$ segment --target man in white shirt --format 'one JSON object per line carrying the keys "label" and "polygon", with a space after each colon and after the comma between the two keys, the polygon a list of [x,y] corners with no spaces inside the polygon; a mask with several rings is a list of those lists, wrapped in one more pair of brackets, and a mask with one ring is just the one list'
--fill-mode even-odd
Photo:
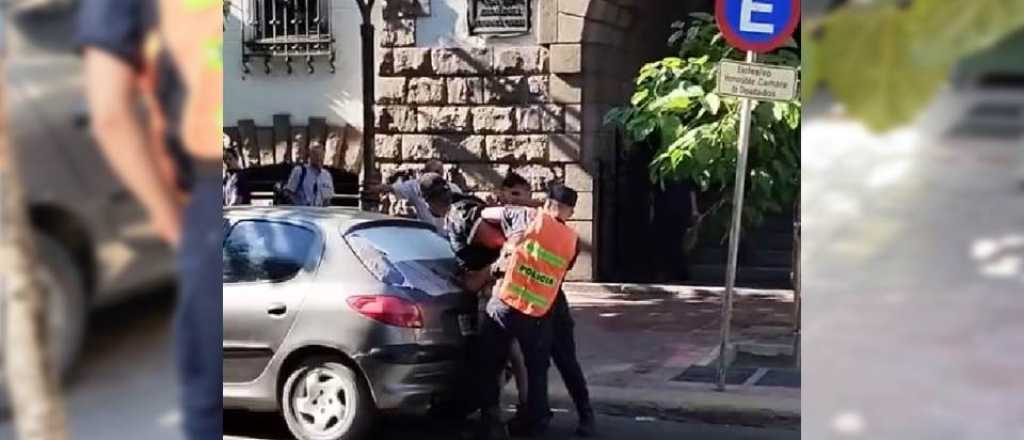
{"label": "man in white shirt", "polygon": [[450,189],[453,194],[462,194],[464,193],[460,186],[453,180],[453,173],[446,173],[444,169],[444,163],[437,159],[432,159],[427,161],[422,171],[421,175],[427,173],[435,173],[445,177]]}
{"label": "man in white shirt", "polygon": [[418,219],[434,226],[436,232],[443,237],[447,237],[447,232],[445,226],[445,218],[452,202],[452,191],[450,186],[440,174],[434,173],[425,173],[417,179],[409,179],[387,186],[382,186],[379,190],[393,193],[396,197],[410,201],[414,205]]}
{"label": "man in white shirt", "polygon": [[330,206],[334,193],[333,180],[329,171],[323,167],[324,159],[324,147],[316,143],[310,145],[307,165],[296,166],[292,171],[284,190],[292,204],[303,206]]}

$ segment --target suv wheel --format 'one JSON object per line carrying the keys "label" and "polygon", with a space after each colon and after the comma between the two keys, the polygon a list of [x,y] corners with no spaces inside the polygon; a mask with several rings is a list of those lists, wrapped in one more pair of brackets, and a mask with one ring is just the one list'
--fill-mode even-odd
{"label": "suv wheel", "polygon": [[[48,297],[47,312],[48,349],[51,362],[58,367],[61,379],[67,378],[80,353],[84,339],[88,314],[84,280],[81,271],[67,250],[60,244],[49,236],[36,232],[35,237],[36,252],[39,259],[39,278]],[[6,411],[9,407],[6,372],[1,368],[4,351],[3,342],[6,338],[0,338],[0,411]],[[3,310],[0,306],[0,331],[3,331]]]}
{"label": "suv wheel", "polygon": [[284,418],[292,434],[299,440],[353,440],[363,438],[370,427],[375,410],[367,387],[354,370],[331,357],[312,357],[303,361],[297,368],[290,372],[281,393],[281,406]]}

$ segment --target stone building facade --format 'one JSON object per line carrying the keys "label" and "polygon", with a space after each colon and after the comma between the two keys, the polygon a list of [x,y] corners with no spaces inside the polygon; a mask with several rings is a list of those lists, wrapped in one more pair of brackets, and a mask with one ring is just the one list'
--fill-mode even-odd
{"label": "stone building facade", "polygon": [[533,3],[534,11],[531,44],[503,44],[499,37],[480,47],[417,46],[417,24],[431,14],[431,0],[388,0],[383,11],[383,27],[379,40],[376,128],[377,155],[384,175],[395,169],[435,158],[443,160],[463,176],[470,191],[490,191],[510,169],[526,177],[538,193],[553,181],[560,181],[580,191],[580,201],[571,224],[579,234],[584,248],[570,279],[589,280],[597,276],[596,254],[600,252],[594,226],[597,214],[595,165],[601,153],[597,138],[608,133],[599,123],[603,108],[584,108],[585,85],[588,79],[595,88],[622,89],[621,83],[596,83],[584,74],[583,53],[589,46],[583,35],[587,23],[601,28],[591,43],[610,47],[616,38],[621,40],[634,21],[635,10],[627,2],[568,0],[541,0]]}
{"label": "stone building facade", "polygon": [[[530,30],[513,35],[489,36],[472,35],[467,28],[470,0],[384,0],[374,18],[377,31],[376,75],[375,154],[384,179],[401,170],[418,168],[429,159],[442,159],[453,177],[469,191],[485,193],[495,188],[508,170],[514,170],[528,179],[538,194],[556,180],[580,191],[579,204],[571,224],[581,237],[582,253],[570,277],[574,280],[612,279],[624,260],[632,258],[618,242],[644,240],[615,212],[622,199],[636,198],[616,183],[621,173],[616,136],[601,120],[610,107],[628,102],[633,77],[642,63],[667,54],[665,44],[673,22],[693,10],[709,10],[711,0],[671,1],[614,0],[530,0]],[[339,134],[328,148],[328,162],[357,175],[360,169],[359,134],[361,120],[341,120],[325,115],[327,129],[317,132]],[[256,126],[265,133],[263,143],[285,148],[294,143],[297,151],[320,135],[309,131],[308,138],[292,139],[304,127],[292,127],[288,139],[277,139],[272,126]],[[359,104],[357,91],[323,91],[348,108]],[[360,57],[351,53],[339,55],[338,69],[353,71]],[[337,38],[358,38],[358,29],[349,29]],[[347,101],[333,97],[345,94]]]}

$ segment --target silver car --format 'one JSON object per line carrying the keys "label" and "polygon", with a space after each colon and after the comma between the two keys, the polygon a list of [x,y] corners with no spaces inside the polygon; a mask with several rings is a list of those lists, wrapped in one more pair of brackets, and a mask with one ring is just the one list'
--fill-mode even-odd
{"label": "silver car", "polygon": [[[111,171],[91,135],[84,88],[82,60],[73,37],[78,2],[44,1],[40,2],[5,2],[0,8],[0,37],[4,51],[4,80],[0,88],[7,111],[6,131],[25,194],[37,250],[39,275],[48,297],[47,319],[50,356],[63,377],[73,377],[74,366],[89,338],[87,334],[90,311],[149,294],[167,294],[175,273],[173,254],[149,225],[145,211]],[[0,356],[0,413],[7,409],[6,380]]]}
{"label": "silver car", "polygon": [[453,283],[456,264],[450,245],[425,223],[364,212],[351,208],[239,207],[225,209],[223,257],[224,333],[224,408],[281,412],[291,432],[299,439],[354,439],[365,435],[377,411],[419,413],[450,396],[451,386],[462,363],[464,338],[473,331],[475,311],[474,299]]}

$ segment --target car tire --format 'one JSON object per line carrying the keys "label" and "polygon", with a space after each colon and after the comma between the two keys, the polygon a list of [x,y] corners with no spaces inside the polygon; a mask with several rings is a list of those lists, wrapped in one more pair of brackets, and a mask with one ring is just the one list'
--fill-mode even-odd
{"label": "car tire", "polygon": [[[41,263],[39,272],[40,280],[48,295],[48,310],[46,314],[48,322],[50,360],[56,364],[62,380],[67,380],[81,352],[88,318],[88,302],[84,278],[81,270],[65,247],[46,234],[36,232],[35,237],[36,252]],[[5,412],[9,409],[6,372],[0,367],[0,411]],[[4,338],[0,338],[0,361],[3,357],[3,342]],[[4,311],[0,308],[0,324],[1,324]],[[0,331],[4,328],[0,325]]]}
{"label": "car tire", "polygon": [[296,368],[289,372],[280,394],[282,413],[288,427],[295,438],[301,440],[362,440],[371,428],[376,410],[365,382],[356,371],[333,357],[316,356],[305,359]]}

